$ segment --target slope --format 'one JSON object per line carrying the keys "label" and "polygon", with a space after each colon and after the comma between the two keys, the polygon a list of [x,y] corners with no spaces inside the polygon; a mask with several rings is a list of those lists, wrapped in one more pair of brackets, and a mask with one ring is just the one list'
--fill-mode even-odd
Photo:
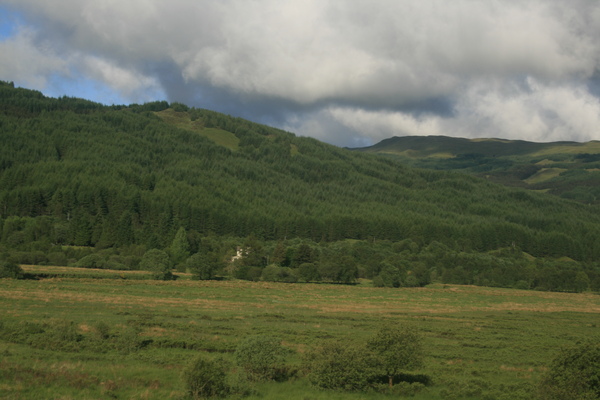
{"label": "slope", "polygon": [[3,145],[0,151],[0,215],[2,226],[0,241],[10,247],[34,247],[36,242],[104,248],[137,245],[146,248],[167,248],[181,226],[193,235],[255,236],[266,241],[294,237],[331,242],[344,239],[411,240],[423,244],[438,242],[464,249],[484,251],[515,245],[535,256],[566,256],[576,260],[594,260],[600,255],[600,214],[596,208],[518,189],[509,189],[478,178],[455,173],[412,169],[395,160],[342,149],[283,131],[213,112],[164,102],[108,107],[80,99],[66,98],[55,99],[5,83],[0,86],[0,131]]}
{"label": "slope", "polygon": [[535,143],[531,142],[494,139],[469,139],[438,136],[426,137],[395,137],[384,140],[371,147],[356,149],[365,152],[389,155],[400,159],[406,164],[423,168],[460,171],[476,175],[501,184],[546,192],[585,203],[600,203],[600,142],[594,141],[586,143],[570,142]]}

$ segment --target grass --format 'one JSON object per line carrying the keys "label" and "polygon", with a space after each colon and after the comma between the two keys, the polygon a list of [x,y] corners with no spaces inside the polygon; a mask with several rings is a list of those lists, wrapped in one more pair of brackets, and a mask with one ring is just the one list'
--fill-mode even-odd
{"label": "grass", "polygon": [[600,141],[592,141],[585,143],[576,143],[565,145],[556,144],[548,147],[539,151],[530,154],[531,157],[536,157],[548,155],[559,154],[581,154],[583,153],[596,154],[600,153]]}
{"label": "grass", "polygon": [[227,131],[216,128],[205,128],[201,120],[193,121],[191,120],[187,112],[178,112],[172,109],[168,109],[155,113],[166,122],[177,127],[178,128],[194,132],[206,137],[218,145],[222,146],[234,151],[238,150],[239,139],[232,133]]}
{"label": "grass", "polygon": [[532,184],[533,184],[549,180],[558,177],[562,173],[566,171],[566,169],[556,168],[544,168],[532,176],[523,181]]}
{"label": "grass", "polygon": [[[499,398],[507,392],[516,393],[512,398],[527,398],[559,347],[570,343],[597,336],[600,332],[600,295],[553,293],[437,284],[426,288],[395,289],[319,284],[289,284],[235,281],[195,281],[184,279],[167,282],[114,278],[115,271],[97,270],[94,278],[58,277],[63,269],[52,267],[24,267],[29,272],[53,273],[54,278],[22,281],[0,280],[0,398],[24,399],[31,398],[145,398],[149,399],[184,398],[181,376],[182,369],[200,353],[232,361],[232,352],[240,341],[249,335],[269,334],[281,337],[285,346],[294,351],[289,363],[299,366],[303,353],[324,341],[365,342],[383,323],[391,321],[413,326],[424,335],[427,354],[425,366],[419,373],[429,375],[434,383],[414,399],[471,398]],[[249,399],[369,399],[398,397],[375,394],[323,392],[309,386],[301,374],[290,382],[257,385]]]}

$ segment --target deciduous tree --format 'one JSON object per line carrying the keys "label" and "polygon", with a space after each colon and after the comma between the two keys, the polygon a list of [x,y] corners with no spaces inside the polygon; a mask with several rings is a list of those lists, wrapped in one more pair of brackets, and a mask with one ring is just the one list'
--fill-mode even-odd
{"label": "deciduous tree", "polygon": [[421,335],[415,329],[393,325],[387,325],[378,331],[368,342],[368,348],[373,351],[378,360],[378,364],[384,374],[388,376],[390,388],[393,385],[393,377],[403,371],[411,370],[421,366],[423,361],[423,348]]}

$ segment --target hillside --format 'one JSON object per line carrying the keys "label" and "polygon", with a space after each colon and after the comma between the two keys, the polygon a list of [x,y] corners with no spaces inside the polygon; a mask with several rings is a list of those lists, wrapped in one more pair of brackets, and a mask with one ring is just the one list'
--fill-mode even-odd
{"label": "hillside", "polygon": [[[260,268],[278,259],[281,266],[299,266],[298,241],[290,245],[289,240],[309,241],[316,255],[306,259],[333,270],[356,264],[350,279],[334,277],[334,281],[351,281],[359,277],[372,278],[380,273],[384,260],[408,277],[417,266],[422,269],[420,285],[454,267],[471,268],[463,255],[490,252],[507,247],[519,253],[519,261],[566,257],[578,265],[566,263],[573,275],[585,266],[590,282],[594,282],[600,250],[600,214],[598,208],[524,190],[508,188],[465,174],[409,168],[398,160],[343,149],[266,126],[206,110],[165,102],[109,107],[74,98],[47,99],[41,93],[0,84],[0,131],[3,145],[0,150],[0,255],[24,263],[72,263],[89,254],[79,249],[114,249],[105,258],[134,269],[146,250],[156,248],[172,251],[178,232],[183,231],[186,255],[201,251],[217,253],[221,261],[242,242],[230,238],[245,238],[247,247],[266,250],[245,266]],[[353,254],[327,243],[359,243],[366,248]],[[277,240],[285,247],[276,258],[273,248]],[[492,278],[479,276],[479,283],[496,282]],[[466,275],[468,283],[475,280],[475,269]],[[352,258],[349,263],[340,261],[339,253]],[[455,257],[438,266],[445,255]],[[463,278],[447,275],[454,282]],[[387,246],[384,251],[374,246]]]}
{"label": "hillside", "polygon": [[365,152],[389,155],[400,159],[405,163],[412,166],[440,170],[451,170],[469,173],[505,185],[546,192],[585,203],[600,203],[600,142],[594,141],[586,143],[568,142],[537,143],[517,140],[483,139],[469,139],[438,136],[426,137],[393,137],[369,147],[356,149]]}

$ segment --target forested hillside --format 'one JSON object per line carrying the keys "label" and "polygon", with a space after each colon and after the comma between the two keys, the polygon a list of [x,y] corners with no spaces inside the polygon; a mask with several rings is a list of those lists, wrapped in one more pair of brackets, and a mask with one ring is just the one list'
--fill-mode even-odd
{"label": "forested hillside", "polygon": [[401,160],[405,164],[423,168],[458,171],[485,178],[491,181],[509,186],[526,188],[532,190],[541,191],[589,204],[600,204],[600,140],[586,143],[572,142],[560,142],[538,143],[516,140],[451,138],[442,136],[412,137],[390,137],[370,147],[355,149],[359,151],[388,155]]}
{"label": "forested hillside", "polygon": [[[569,262],[551,264],[557,273],[568,269],[571,277],[585,270],[586,288],[600,286],[597,261],[600,256],[600,215],[598,207],[573,202],[540,193],[508,188],[464,174],[410,168],[394,159],[342,149],[311,139],[210,111],[164,102],[110,107],[75,98],[45,98],[42,93],[0,84],[0,228],[1,258],[27,263],[75,263],[94,252],[124,268],[138,268],[142,255],[151,249],[167,250],[173,263],[183,265],[186,257],[198,253],[223,263],[240,245],[257,257],[246,257],[244,268],[254,268],[255,278],[267,264],[292,269],[310,263],[316,272],[305,280],[328,277],[332,281],[352,281],[359,277],[380,277],[384,261],[399,276],[393,285],[402,285],[420,267],[419,285],[438,279],[470,283],[511,285],[524,279],[531,288],[536,274],[516,276],[503,284],[481,276],[481,265],[473,255],[485,255],[490,272],[501,259],[517,260],[519,268],[562,257]],[[328,275],[322,265],[343,270],[346,265],[354,265],[349,276]],[[298,256],[302,244],[310,248],[307,257]],[[179,256],[174,255],[177,242],[182,248]],[[463,272],[451,274],[459,266]]]}

